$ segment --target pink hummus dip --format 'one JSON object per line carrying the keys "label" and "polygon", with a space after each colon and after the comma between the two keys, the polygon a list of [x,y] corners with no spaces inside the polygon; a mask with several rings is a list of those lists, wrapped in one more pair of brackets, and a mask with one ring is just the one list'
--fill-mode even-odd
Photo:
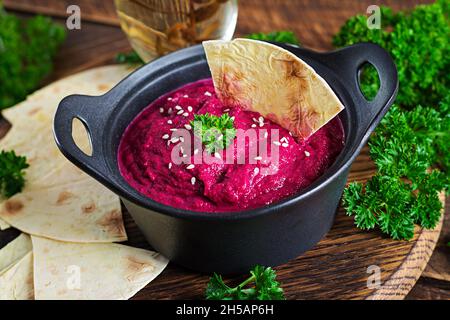
{"label": "pink hummus dip", "polygon": [[[344,132],[340,118],[336,117],[305,141],[298,141],[285,129],[267,119],[262,122],[254,122],[261,116],[257,113],[245,111],[241,108],[224,106],[215,94],[214,87],[211,79],[204,79],[184,86],[159,98],[142,111],[131,123],[125,131],[119,146],[118,161],[121,174],[132,187],[155,201],[177,208],[205,212],[215,212],[236,211],[261,207],[295,194],[312,183],[332,164],[344,146]],[[227,113],[234,118],[235,129],[249,129],[255,127],[268,130],[270,136],[270,129],[279,129],[279,160],[275,174],[263,174],[264,159],[252,163],[246,159],[245,164],[232,163],[204,163],[192,165],[172,163],[171,154],[175,144],[167,142],[175,128],[183,128],[194,119],[194,114],[205,114],[220,115]],[[258,139],[264,139],[263,135],[258,135]],[[188,159],[194,154],[192,149]]]}

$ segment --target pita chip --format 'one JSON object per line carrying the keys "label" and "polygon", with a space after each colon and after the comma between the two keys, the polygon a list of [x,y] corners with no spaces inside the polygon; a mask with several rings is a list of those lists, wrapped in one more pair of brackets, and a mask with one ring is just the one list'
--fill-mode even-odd
{"label": "pita chip", "polygon": [[32,246],[30,237],[27,235],[22,233],[17,237],[2,248],[0,250],[0,275],[2,274],[12,266],[20,260],[28,253],[32,251]]}
{"label": "pita chip", "polygon": [[344,107],[336,95],[324,79],[317,74],[314,69],[294,54],[278,46],[262,41],[246,39],[235,39],[231,41],[215,40],[202,42],[213,79],[217,95],[225,105],[238,105],[248,110],[257,112],[288,130],[298,137],[304,139],[310,136],[338,114]]}
{"label": "pita chip", "polygon": [[0,219],[0,231],[2,230],[6,230],[6,229],[10,228],[10,225],[4,221],[5,220]]}
{"label": "pita chip", "polygon": [[87,300],[94,299],[119,300],[128,299],[134,295],[160,274],[167,265],[168,260],[156,252],[141,249],[113,243],[96,243],[92,244],[84,243],[71,243],[52,240],[32,236],[34,258],[34,276],[35,298],[39,300],[52,300],[56,299],[69,300]]}
{"label": "pita chip", "polygon": [[34,298],[33,283],[33,253],[30,251],[11,267],[0,275],[0,300],[30,300]]}
{"label": "pita chip", "polygon": [[[119,198],[113,193],[68,161],[61,153],[55,143],[52,130],[54,114],[59,103],[65,96],[75,93],[93,95],[103,94],[129,73],[130,69],[120,66],[109,66],[83,72],[56,82],[30,95],[27,100],[4,112],[4,116],[12,123],[12,127],[0,142],[0,148],[4,150],[14,150],[17,154],[26,156],[30,167],[25,170],[26,183],[22,192],[6,200],[0,202],[0,219],[20,230],[30,234],[64,241],[85,242],[108,242],[123,241],[127,239],[123,223]],[[89,149],[89,144],[83,125],[74,125],[74,139],[82,150]]]}

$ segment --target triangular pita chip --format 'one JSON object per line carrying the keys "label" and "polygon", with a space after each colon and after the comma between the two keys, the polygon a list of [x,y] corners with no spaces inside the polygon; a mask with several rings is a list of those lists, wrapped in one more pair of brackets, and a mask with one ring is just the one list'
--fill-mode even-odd
{"label": "triangular pita chip", "polygon": [[33,285],[33,255],[31,251],[6,271],[0,275],[0,300],[30,300],[34,298]]}
{"label": "triangular pita chip", "polygon": [[0,275],[6,271],[12,266],[24,257],[27,253],[31,252],[32,248],[31,240],[29,236],[22,233],[17,237],[2,248],[0,250]]}
{"label": "triangular pita chip", "polygon": [[168,263],[167,259],[155,252],[112,243],[108,244],[66,243],[32,236],[34,260],[34,276],[35,296],[36,300],[71,299],[79,300],[102,299],[112,300],[119,299],[128,299],[134,295],[162,272]]}
{"label": "triangular pita chip", "polygon": [[[26,156],[30,166],[26,171],[26,185],[22,192],[0,203],[0,218],[16,228],[27,233],[59,240],[79,242],[104,242],[123,241],[127,239],[122,219],[119,198],[99,183],[76,167],[63,156],[55,144],[52,131],[53,118],[57,105],[65,96],[76,93],[80,94],[99,95],[104,93],[131,71],[123,66],[109,66],[83,72],[56,82],[30,95],[27,100],[5,111],[4,115],[12,124],[12,128],[0,142],[0,150],[15,150],[16,154]],[[79,122],[74,127],[73,137],[83,150],[88,148],[88,141],[83,127]]]}
{"label": "triangular pita chip", "polygon": [[224,104],[230,106],[239,105],[245,109],[257,112],[287,129],[297,137],[306,138],[318,130],[340,112],[344,107],[326,81],[317,74],[314,69],[294,54],[278,46],[262,41],[246,39],[236,39],[231,41],[214,40],[202,42],[204,47],[217,94]]}
{"label": "triangular pita chip", "polygon": [[5,220],[0,219],[0,230],[5,230],[11,227],[10,226],[10,225],[4,221]]}

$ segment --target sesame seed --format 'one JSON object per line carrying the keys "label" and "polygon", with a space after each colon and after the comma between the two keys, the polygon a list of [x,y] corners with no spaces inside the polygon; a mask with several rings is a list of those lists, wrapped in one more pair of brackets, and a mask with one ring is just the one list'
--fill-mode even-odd
{"label": "sesame seed", "polygon": [[166,100],[170,101],[174,100],[170,97]]}
{"label": "sesame seed", "polygon": [[194,152],[194,154],[198,154],[199,150],[197,149],[195,149]]}
{"label": "sesame seed", "polygon": [[251,127],[254,128],[256,127],[256,124],[252,124]]}
{"label": "sesame seed", "polygon": [[192,106],[188,106],[187,108],[189,112],[192,112],[193,110]]}
{"label": "sesame seed", "polygon": [[214,155],[216,158],[221,159],[221,157],[219,153],[217,152],[215,152]]}
{"label": "sesame seed", "polygon": [[175,143],[179,141],[180,140],[176,137],[173,137],[170,141],[173,143]]}
{"label": "sesame seed", "polygon": [[187,124],[184,125],[184,126],[187,130],[191,130],[192,129],[191,125]]}
{"label": "sesame seed", "polygon": [[268,134],[267,130],[264,134],[264,138],[266,138],[267,140]]}
{"label": "sesame seed", "polygon": [[168,120],[167,123],[169,124],[173,124],[172,120]]}
{"label": "sesame seed", "polygon": [[162,113],[164,112],[164,108],[161,107],[159,110],[161,114]]}
{"label": "sesame seed", "polygon": [[272,143],[278,146],[282,145],[281,144],[279,141],[275,141]]}
{"label": "sesame seed", "polygon": [[185,168],[189,170],[194,168],[196,166],[193,164],[191,164],[187,166],[187,167]]}
{"label": "sesame seed", "polygon": [[230,119],[234,121],[235,120],[235,116],[232,116]]}
{"label": "sesame seed", "polygon": [[251,119],[255,122],[257,122],[259,121],[255,118],[253,118]]}
{"label": "sesame seed", "polygon": [[254,173],[257,175],[259,172],[259,168],[257,167],[254,168]]}
{"label": "sesame seed", "polygon": [[184,142],[184,137],[180,136],[179,139],[181,142]]}
{"label": "sesame seed", "polygon": [[178,105],[176,105],[175,108],[177,110],[182,110],[182,107]]}
{"label": "sesame seed", "polygon": [[179,115],[183,113],[184,111],[183,110],[179,110],[177,113],[177,115]]}
{"label": "sesame seed", "polygon": [[183,114],[184,118],[185,117],[189,116],[189,114],[190,113],[186,112],[184,113]]}
{"label": "sesame seed", "polygon": [[293,136],[291,132],[288,133],[290,134],[288,135]]}
{"label": "sesame seed", "polygon": [[168,130],[173,131],[177,131],[177,128],[171,128]]}
{"label": "sesame seed", "polygon": [[185,158],[187,157],[187,154],[183,154],[182,157]]}
{"label": "sesame seed", "polygon": [[282,146],[284,147],[288,147],[289,144],[287,143],[283,143]]}
{"label": "sesame seed", "polygon": [[209,96],[213,95],[209,92],[207,90],[204,94],[204,95]]}
{"label": "sesame seed", "polygon": [[262,157],[260,156],[258,156],[253,159],[257,161],[259,160],[262,160]]}
{"label": "sesame seed", "polygon": [[172,167],[172,164],[171,161],[168,165],[169,171]]}
{"label": "sesame seed", "polygon": [[258,119],[258,120],[260,123],[265,121],[264,120],[264,119],[261,115]]}
{"label": "sesame seed", "polygon": [[279,140],[282,142],[286,142],[287,144],[288,141],[286,137],[284,137]]}
{"label": "sesame seed", "polygon": [[191,179],[191,184],[194,185],[196,181],[196,179],[197,178],[193,177]]}
{"label": "sesame seed", "polygon": [[171,142],[169,139],[167,142],[167,146],[169,146]]}
{"label": "sesame seed", "polygon": [[169,138],[169,134],[165,134],[162,136],[162,140],[163,139],[167,140]]}
{"label": "sesame seed", "polygon": [[231,110],[228,108],[227,108],[223,110],[223,112],[227,112]]}
{"label": "sesame seed", "polygon": [[264,126],[264,123],[259,123],[259,126],[262,127]]}
{"label": "sesame seed", "polygon": [[188,95],[186,94],[182,97],[187,98],[188,98]]}
{"label": "sesame seed", "polygon": [[310,156],[310,153],[308,151],[304,151],[305,156],[308,157]]}

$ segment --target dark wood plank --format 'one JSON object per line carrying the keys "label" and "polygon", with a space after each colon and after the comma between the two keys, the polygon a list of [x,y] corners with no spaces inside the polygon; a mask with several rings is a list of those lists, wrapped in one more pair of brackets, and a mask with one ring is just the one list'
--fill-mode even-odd
{"label": "dark wood plank", "polygon": [[80,8],[82,21],[98,22],[99,23],[117,26],[119,25],[113,4],[113,0],[80,0],[76,1],[66,0],[4,0],[4,6],[8,9],[20,12],[31,13],[37,13],[57,17],[68,17],[67,8],[71,5],[78,5]]}
{"label": "dark wood plank", "polygon": [[434,279],[426,278],[426,277],[418,280],[418,281],[410,293],[406,298],[408,300],[450,300],[450,281],[442,281]]}

